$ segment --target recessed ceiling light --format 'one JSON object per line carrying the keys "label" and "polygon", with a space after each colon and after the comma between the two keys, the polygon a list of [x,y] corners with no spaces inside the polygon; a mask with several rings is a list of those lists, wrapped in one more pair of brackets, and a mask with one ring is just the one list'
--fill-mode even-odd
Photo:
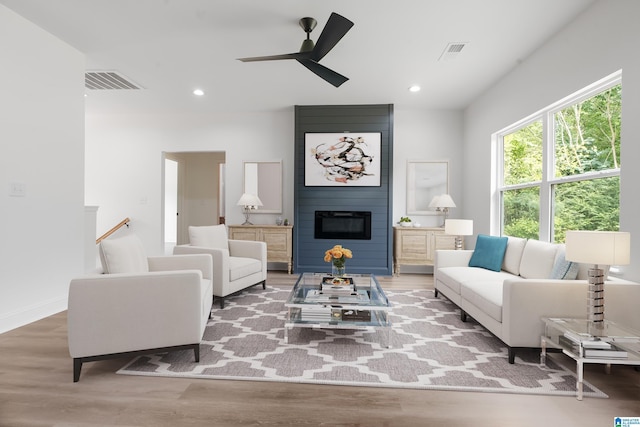
{"label": "recessed ceiling light", "polygon": [[204,95],[204,91],[201,89],[195,89],[193,92],[194,95],[198,96],[202,96]]}
{"label": "recessed ceiling light", "polygon": [[417,85],[413,85],[409,87],[409,91],[412,92],[419,92],[421,89],[421,87]]}

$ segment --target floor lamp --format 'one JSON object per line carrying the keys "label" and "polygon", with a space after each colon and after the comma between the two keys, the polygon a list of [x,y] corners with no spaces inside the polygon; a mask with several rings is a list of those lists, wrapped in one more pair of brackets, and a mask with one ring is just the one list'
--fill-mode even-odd
{"label": "floor lamp", "polygon": [[565,259],[569,261],[594,265],[588,271],[588,307],[587,315],[590,334],[595,337],[604,336],[604,271],[600,266],[625,265],[630,263],[630,234],[626,232],[592,231],[567,231],[565,243],[566,249]]}
{"label": "floor lamp", "polygon": [[457,219],[445,219],[445,234],[455,236],[455,250],[461,250],[462,248],[463,236],[473,235],[473,220]]}

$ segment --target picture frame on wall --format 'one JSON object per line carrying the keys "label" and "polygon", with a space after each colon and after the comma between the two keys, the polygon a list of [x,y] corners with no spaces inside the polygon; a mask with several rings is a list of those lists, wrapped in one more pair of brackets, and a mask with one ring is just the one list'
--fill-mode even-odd
{"label": "picture frame on wall", "polygon": [[358,187],[370,187],[381,186],[381,133],[305,133],[304,160],[305,186]]}
{"label": "picture frame on wall", "polygon": [[440,161],[431,161],[409,160],[407,163],[407,183],[406,188],[407,196],[406,200],[407,204],[406,211],[408,215],[440,215],[440,212],[429,206],[433,198],[440,195],[449,193],[449,164],[448,160]]}

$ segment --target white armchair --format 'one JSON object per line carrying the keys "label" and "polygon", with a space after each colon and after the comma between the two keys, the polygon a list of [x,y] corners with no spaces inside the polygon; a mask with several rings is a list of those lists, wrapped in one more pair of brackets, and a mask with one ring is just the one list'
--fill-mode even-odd
{"label": "white armchair", "polygon": [[177,245],[173,250],[174,255],[181,254],[211,254],[213,261],[213,295],[220,300],[220,307],[224,309],[224,300],[226,296],[261,283],[264,290],[266,286],[267,268],[267,248],[264,242],[238,240],[229,240],[225,224],[210,226],[189,226],[190,245]]}
{"label": "white armchair", "polygon": [[134,234],[120,238],[105,240],[99,245],[104,274],[81,277],[72,280],[69,289],[68,314],[68,338],[69,352],[73,359],[73,380],[78,382],[83,362],[148,353],[188,349],[194,351],[195,361],[199,362],[199,347],[212,306],[212,258],[206,255],[190,255],[146,258],[141,241]]}

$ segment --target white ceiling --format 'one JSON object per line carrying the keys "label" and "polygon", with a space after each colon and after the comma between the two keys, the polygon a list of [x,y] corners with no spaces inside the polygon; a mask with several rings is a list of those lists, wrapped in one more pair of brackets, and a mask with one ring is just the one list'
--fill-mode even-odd
{"label": "white ceiling", "polygon": [[[145,89],[137,91],[107,91],[87,90],[87,113],[175,112],[194,113],[200,112],[280,110],[296,105],[393,103],[398,107],[452,109],[463,108],[589,6],[593,0],[198,0],[0,0],[3,4],[84,53],[87,60],[87,70],[116,70]],[[236,58],[296,52],[305,36],[297,21],[304,16],[314,17],[319,23],[310,36],[316,41],[331,12],[337,12],[356,24],[321,63],[351,79],[336,89],[293,60],[243,63]],[[466,47],[453,61],[437,61],[449,42],[467,42]],[[423,87],[419,93],[410,93],[407,88],[414,83]],[[207,94],[198,98],[191,93],[197,86]]]}

